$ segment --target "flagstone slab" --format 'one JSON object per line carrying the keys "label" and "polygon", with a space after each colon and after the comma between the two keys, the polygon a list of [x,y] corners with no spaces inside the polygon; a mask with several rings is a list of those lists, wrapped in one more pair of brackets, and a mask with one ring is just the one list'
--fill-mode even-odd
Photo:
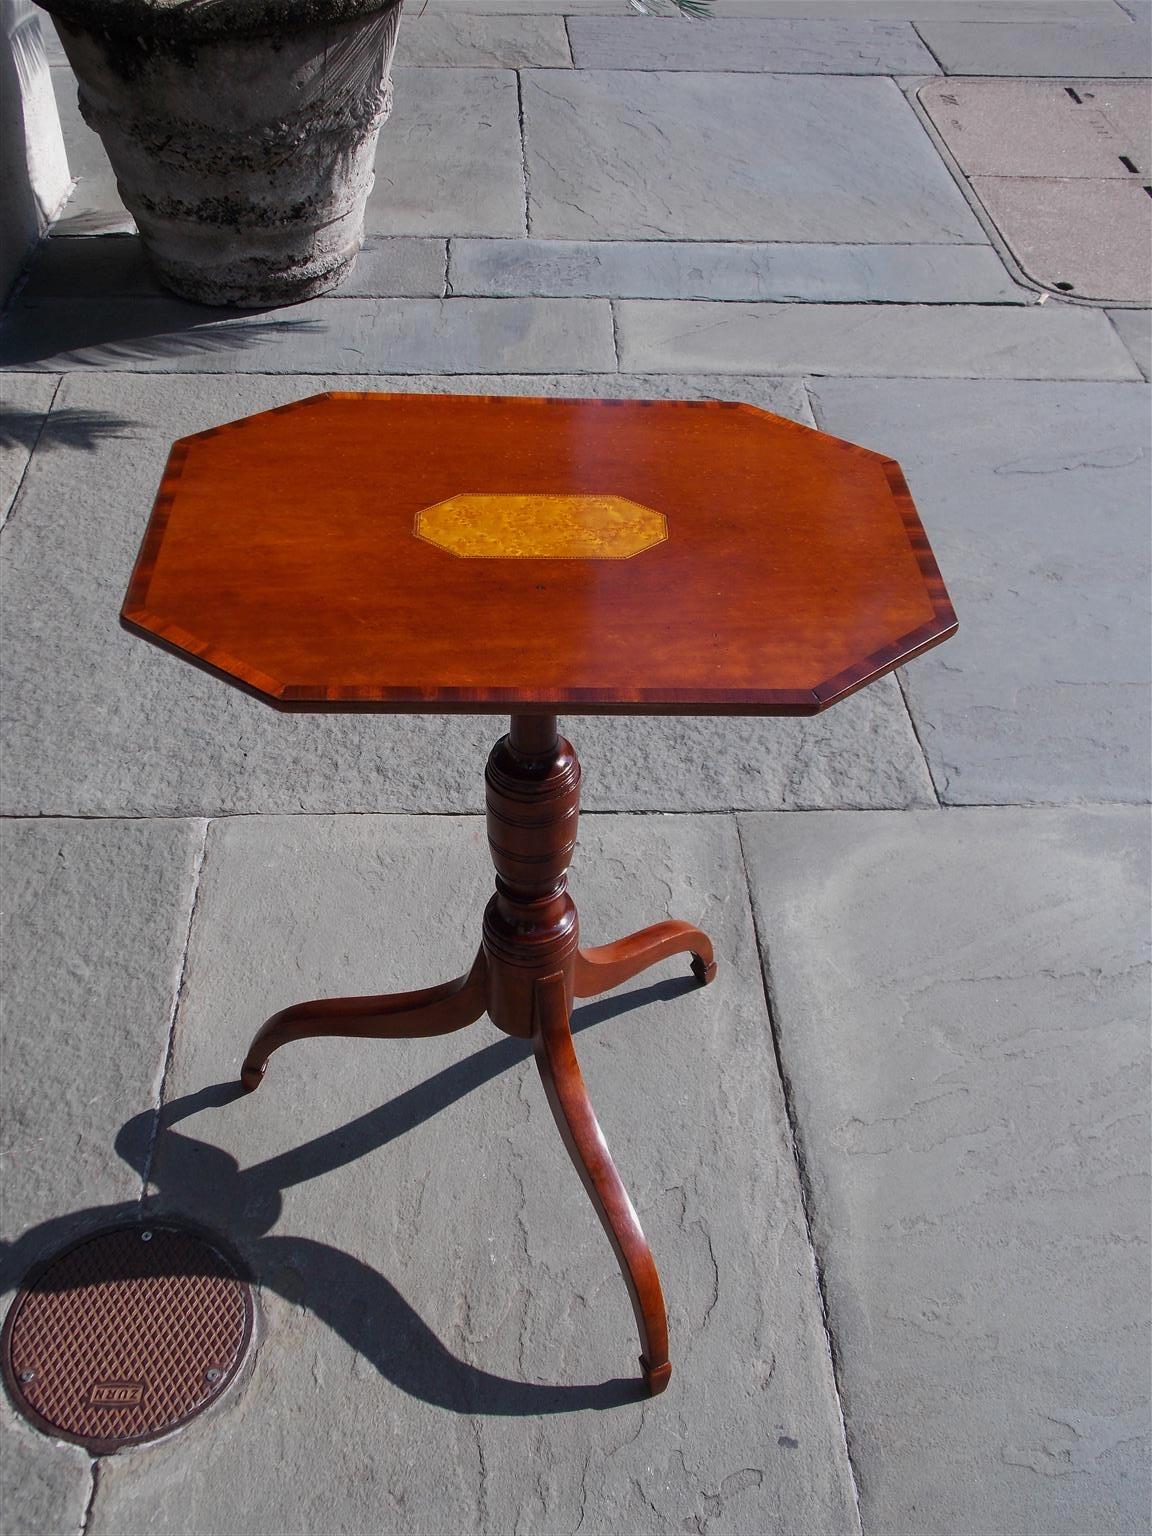
{"label": "flagstone slab", "polygon": [[597,371],[614,368],[616,359],[611,312],[607,301],[582,299],[419,299],[321,298],[258,313],[208,308],[172,298],[31,300],[12,309],[0,327],[0,366],[59,371],[85,368],[206,374],[259,373],[294,374],[353,369],[361,373],[459,373],[479,370],[520,372]]}
{"label": "flagstone slab", "polygon": [[[867,17],[885,19],[916,19],[925,15],[987,19],[1048,21],[1065,17],[1089,17],[1123,22],[1129,13],[1117,0],[715,0],[712,8],[714,17],[757,18]],[[515,14],[621,15],[621,0],[420,0],[424,13]],[[647,25],[652,17],[626,12],[639,25]],[[1148,0],[1124,0],[1125,6],[1134,9]]]}
{"label": "flagstone slab", "polygon": [[1111,19],[1073,18],[1020,24],[994,21],[952,21],[929,18],[916,22],[917,29],[947,74],[1007,76],[1106,77],[1144,77],[1149,74],[1152,37],[1147,21],[1115,24]]}
{"label": "flagstone slab", "polygon": [[888,79],[581,69],[525,73],[522,86],[531,235],[536,237],[898,243],[906,242],[985,243],[984,233],[899,89]]}
{"label": "flagstone slab", "polygon": [[138,234],[95,234],[87,238],[43,241],[33,256],[26,281],[12,303],[13,310],[25,303],[54,299],[81,299],[100,301],[125,297],[171,297],[154,276],[146,258]]}
{"label": "flagstone slab", "polygon": [[[2,1162],[4,1173],[3,1230],[7,1243],[0,1288],[10,1289],[31,1263],[52,1251],[62,1236],[92,1225],[92,1209],[138,1199],[142,1175],[113,1156],[112,1146],[126,1116],[156,1106],[203,837],[203,823],[186,820],[5,819],[1,825],[4,874],[3,943],[4,994]],[[144,1126],[132,1145],[143,1158],[151,1132]]]}
{"label": "flagstone slab", "polygon": [[[483,801],[478,761],[507,724],[502,718],[283,714],[120,630],[117,615],[171,442],[179,436],[329,388],[387,388],[458,392],[741,399],[807,421],[804,392],[797,383],[751,378],[618,376],[409,378],[220,376],[209,378],[90,374],[69,377],[33,463],[20,512],[6,536],[0,690],[9,757],[0,792],[9,811],[105,815],[364,810],[480,810]],[[589,760],[584,799],[589,809],[726,809],[734,806],[931,804],[934,794],[895,680],[888,678],[812,720],[570,719],[567,724]],[[83,424],[102,434],[95,457],[73,438]]]}
{"label": "flagstone slab", "polygon": [[955,1536],[959,1532],[1015,1532],[1035,1536],[1133,1536],[1146,1525],[1148,1476],[1149,1128],[1146,918],[1148,819],[1140,809],[1002,809],[741,819],[783,1066],[804,1160],[865,1530]]}
{"label": "flagstone slab", "polygon": [[[4,1000],[0,1087],[0,1176],[4,1189],[0,1251],[0,1312],[4,1311],[29,1268],[92,1226],[136,1207],[158,1098],[204,827],[189,821],[6,820],[0,827],[4,898],[0,937]],[[49,1440],[16,1415],[6,1394],[0,1394],[0,1466],[4,1530],[15,1536],[79,1531],[91,1491],[90,1457],[81,1449]],[[136,1163],[122,1161],[113,1149],[124,1121],[141,1116],[123,1145]]]}
{"label": "flagstone slab", "polygon": [[0,376],[0,527],[6,520],[23,478],[30,455],[39,436],[60,379],[50,375],[8,375]]}
{"label": "flagstone slab", "polygon": [[369,234],[514,236],[525,232],[525,197],[516,73],[511,71],[473,68],[398,68],[393,71],[394,108],[380,134],[375,164],[375,182],[367,203],[366,227]]}
{"label": "flagstone slab", "polygon": [[[136,1214],[151,1140],[204,833],[203,823],[188,821],[37,819],[0,822],[4,896],[0,935],[4,1003],[0,1085],[0,1221],[0,1313],[4,1313],[29,1268],[96,1225]],[[18,1536],[54,1536],[81,1530],[93,1483],[87,1452],[45,1437],[16,1415],[6,1394],[0,1394],[0,1475],[4,1530]]]}
{"label": "flagstone slab", "polygon": [[[170,298],[153,274],[137,236],[118,236],[43,242],[38,249],[16,303],[83,298],[93,301],[142,296]],[[439,238],[369,236],[351,272],[334,292],[342,297],[440,297],[444,290],[446,240]],[[198,306],[181,312],[197,314],[202,320],[216,316],[218,312]],[[220,318],[235,311],[220,311]]]}
{"label": "flagstone slab", "polygon": [[447,240],[437,238],[369,236],[359,254],[351,273],[333,292],[338,297],[440,297],[444,295],[447,264]]}
{"label": "flagstone slab", "polygon": [[1152,310],[1117,309],[1108,311],[1109,317],[1127,346],[1146,379],[1152,377]]}
{"label": "flagstone slab", "polygon": [[568,67],[572,60],[563,16],[499,15],[470,14],[456,10],[422,14],[415,9],[403,15],[398,37],[396,61],[400,66],[521,68],[526,67]]}
{"label": "flagstone slab", "polygon": [[934,655],[922,656],[906,670],[903,684],[941,796],[952,803],[1146,800],[1149,793],[1148,681],[1151,640],[1148,615],[1149,389],[1143,384],[900,382],[820,380],[812,389],[820,425],[833,433],[893,454],[902,463],[958,612],[960,633]]}
{"label": "flagstone slab", "polygon": [[17,1536],[27,1533],[70,1533],[82,1529],[92,1488],[91,1459],[82,1448],[48,1440],[17,1419],[5,1393],[0,1404],[0,1477],[4,1490],[4,1514],[7,1527]]}
{"label": "flagstone slab", "polygon": [[621,366],[625,371],[674,372],[698,371],[866,376],[1063,379],[1133,379],[1140,374],[1102,312],[1068,305],[993,308],[974,306],[717,303],[623,300],[616,305]]}
{"label": "flagstone slab", "polygon": [[990,245],[857,245],[636,241],[483,240],[461,239],[451,241],[449,279],[453,295],[538,295],[735,300],[984,303],[1034,303],[1036,294],[1014,282]]}
{"label": "flagstone slab", "polygon": [[848,18],[790,19],[770,20],[712,17],[706,26],[685,25],[682,17],[651,18],[648,25],[637,26],[626,16],[600,17],[573,15],[567,23],[576,68],[674,70],[853,75],[936,74],[940,68],[909,22]]}
{"label": "flagstone slab", "polygon": [[[712,15],[718,18],[834,18],[917,19],[924,16],[1011,21],[1049,21],[1062,18],[1087,17],[1121,23],[1128,19],[1129,11],[1149,2],[1144,0],[1073,0],[713,0]],[[420,0],[423,14],[552,14],[621,16],[621,0]],[[623,15],[643,26],[653,19],[628,10]]]}
{"label": "flagstone slab", "polygon": [[585,818],[573,881],[589,938],[619,933],[675,911],[711,927],[721,961],[718,982],[700,990],[674,962],[575,1015],[577,1046],[600,1120],[657,1256],[669,1305],[674,1381],[663,1401],[638,1399],[632,1314],[610,1249],[558,1138],[527,1046],[486,1023],[438,1040],[301,1042],[276,1054],[258,1094],[226,1103],[250,1032],[267,1012],[302,996],[417,986],[469,965],[492,878],[482,818],[262,817],[221,821],[211,827],[168,1080],[174,1123],[159,1137],[154,1176],[161,1208],[202,1220],[241,1249],[262,1288],[263,1327],[252,1380],[218,1412],[195,1421],[174,1441],[106,1464],[88,1530],[93,1535],[226,1530],[241,1503],[251,1536],[315,1529],[408,1533],[542,1529],[662,1533],[685,1522],[818,1536],[858,1530],[833,1378],[765,1006],[739,843],[731,818]]}

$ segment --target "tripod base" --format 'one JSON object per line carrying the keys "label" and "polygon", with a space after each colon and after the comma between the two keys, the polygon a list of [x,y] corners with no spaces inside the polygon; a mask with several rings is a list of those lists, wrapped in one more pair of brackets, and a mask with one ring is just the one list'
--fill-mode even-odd
{"label": "tripod base", "polygon": [[496,892],[484,915],[483,943],[469,972],[454,981],[414,992],[367,997],[330,999],[294,1005],[271,1017],[255,1036],[242,1067],[241,1082],[248,1092],[260,1086],[271,1054],[290,1041],[321,1036],[368,1038],[416,1038],[457,1031],[488,1015],[504,1032],[530,1040],[544,1089],[561,1136],[615,1252],[635,1315],[642,1350],[640,1364],[647,1390],[654,1396],[667,1387],[671,1372],[665,1304],[653,1256],[597,1122],[577,1060],[570,1025],[573,999],[600,996],[672,955],[689,954],[693,974],[705,985],[717,974],[711,942],[702,931],[685,922],[663,921],[614,943],[591,949],[579,948],[577,911],[567,892],[567,870],[576,837],[580,768],[570,745],[556,734],[555,716],[513,717],[511,732],[493,750],[486,773],[489,844],[497,871]]}

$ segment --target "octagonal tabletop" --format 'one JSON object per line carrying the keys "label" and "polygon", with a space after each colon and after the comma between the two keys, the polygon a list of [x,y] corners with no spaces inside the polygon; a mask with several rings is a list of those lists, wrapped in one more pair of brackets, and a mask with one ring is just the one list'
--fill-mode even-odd
{"label": "octagonal tabletop", "polygon": [[129,627],[286,708],[430,712],[815,713],[955,632],[956,619],[899,467],[890,459],[754,408],[735,403],[577,400],[330,392],[224,425],[174,444],[121,616]]}

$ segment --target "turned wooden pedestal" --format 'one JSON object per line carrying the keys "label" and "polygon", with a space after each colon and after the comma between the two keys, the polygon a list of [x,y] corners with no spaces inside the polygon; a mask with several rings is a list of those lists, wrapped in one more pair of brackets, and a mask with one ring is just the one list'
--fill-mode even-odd
{"label": "turned wooden pedestal", "polygon": [[672,954],[689,953],[693,973],[703,985],[715,978],[716,966],[709,937],[688,923],[666,920],[606,946],[580,949],[577,909],[567,889],[567,873],[576,842],[581,770],[573,747],[558,733],[555,715],[512,716],[510,732],[493,747],[485,771],[488,841],[497,874],[496,891],[484,912],[481,945],[471,969],[457,980],[416,992],[307,1002],[282,1010],[267,1021],[253,1040],[242,1068],[242,1084],[250,1092],[261,1084],[271,1053],[291,1041],[309,1037],[407,1038],[449,1033],[474,1023],[485,1014],[505,1033],[531,1040],[544,1088],[562,1138],[614,1249],[634,1310],[641,1347],[640,1363],[648,1390],[654,1395],[666,1389],[671,1373],[665,1305],[655,1260],[596,1120],[575,1053],[570,1024],[573,1001],[605,993]]}

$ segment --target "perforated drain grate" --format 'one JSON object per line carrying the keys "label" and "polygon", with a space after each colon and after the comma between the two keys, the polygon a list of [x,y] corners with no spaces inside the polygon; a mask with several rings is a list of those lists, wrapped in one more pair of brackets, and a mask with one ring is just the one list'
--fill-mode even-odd
{"label": "perforated drain grate", "polygon": [[253,1293],[229,1261],[205,1240],[171,1224],[114,1228],[77,1243],[31,1274],[9,1311],[3,1330],[2,1351],[4,1378],[17,1408],[43,1431],[105,1453],[167,1434],[207,1408],[236,1376],[252,1339]]}

